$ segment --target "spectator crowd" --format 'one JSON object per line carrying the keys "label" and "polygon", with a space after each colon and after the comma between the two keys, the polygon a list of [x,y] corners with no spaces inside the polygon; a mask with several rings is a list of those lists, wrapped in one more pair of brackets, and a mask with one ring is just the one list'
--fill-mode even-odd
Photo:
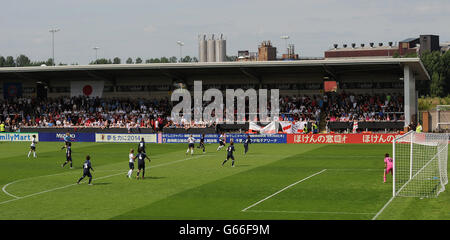
{"label": "spectator crowd", "polygon": [[[0,100],[0,124],[4,124],[11,131],[16,131],[22,127],[88,127],[111,128],[125,128],[129,130],[137,128],[151,128],[156,131],[160,131],[163,127],[178,128],[199,128],[210,127],[223,122],[224,119],[215,118],[215,112],[211,121],[195,122],[183,118],[178,122],[174,122],[171,113],[172,108],[177,102],[172,103],[168,98],[158,99],[112,99],[77,97],[60,97],[60,98],[40,100],[39,99],[23,98],[7,100]],[[392,121],[403,120],[403,96],[396,94],[355,94],[342,92],[338,94],[281,96],[279,100],[280,113],[279,121],[306,121],[319,123],[322,112],[326,113],[325,121]],[[252,119],[262,121],[271,121],[271,119]],[[270,113],[270,102],[268,102],[268,113]],[[210,103],[201,104],[205,107]],[[249,121],[247,113],[245,120]],[[246,110],[248,114],[248,100]],[[222,115],[226,117],[226,112]]]}

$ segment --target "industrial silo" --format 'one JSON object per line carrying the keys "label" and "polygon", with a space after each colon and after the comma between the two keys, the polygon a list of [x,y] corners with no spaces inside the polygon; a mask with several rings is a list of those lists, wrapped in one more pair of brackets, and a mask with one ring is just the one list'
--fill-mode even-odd
{"label": "industrial silo", "polygon": [[223,35],[221,33],[219,40],[218,38],[215,42],[215,48],[216,62],[222,62],[226,61],[226,41],[227,40],[223,39]]}
{"label": "industrial silo", "polygon": [[211,39],[208,39],[207,42],[207,62],[215,62],[216,59],[215,54],[215,45],[214,34],[212,34]]}
{"label": "industrial silo", "polygon": [[203,35],[199,35],[199,62],[206,62],[207,60],[207,46],[206,35],[202,34]]}

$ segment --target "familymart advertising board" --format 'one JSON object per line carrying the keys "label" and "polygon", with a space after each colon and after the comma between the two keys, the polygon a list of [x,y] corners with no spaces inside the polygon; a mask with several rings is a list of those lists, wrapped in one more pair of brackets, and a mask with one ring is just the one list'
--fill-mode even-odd
{"label": "familymart advertising board", "polygon": [[0,133],[0,141],[7,142],[16,142],[27,141],[31,141],[32,136],[35,135],[36,137],[36,141],[39,141],[39,134],[37,133]]}

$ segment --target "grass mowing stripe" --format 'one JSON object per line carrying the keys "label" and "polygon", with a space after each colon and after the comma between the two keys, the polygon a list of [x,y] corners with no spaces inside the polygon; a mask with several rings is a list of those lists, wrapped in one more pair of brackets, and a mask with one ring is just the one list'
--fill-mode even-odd
{"label": "grass mowing stripe", "polygon": [[372,215],[375,213],[368,213],[350,212],[337,212],[323,211],[325,212],[319,211],[292,211],[274,210],[247,210],[246,212],[256,212],[266,213],[264,212],[271,213],[285,213],[304,214],[334,214],[355,215]]}
{"label": "grass mowing stripe", "polygon": [[[15,182],[13,182],[4,186],[2,189],[7,194],[11,196],[15,197],[15,199],[8,200],[6,201],[0,202],[0,205],[6,203],[16,200],[18,200],[26,198],[45,193],[57,190],[66,188],[71,186],[78,185],[75,183],[76,184],[71,184],[64,186],[47,190],[36,193],[31,194],[21,197],[19,197],[11,195],[4,190],[6,186],[11,184]],[[148,168],[152,168],[159,167],[169,165],[176,163],[194,159],[204,157],[205,155],[195,157],[182,159],[180,160],[170,162],[157,165],[151,166]],[[121,172],[119,173],[118,173],[101,177],[95,179],[102,179],[119,175],[126,173],[127,172]]]}
{"label": "grass mowing stripe", "polygon": [[274,196],[291,187],[308,179],[312,177],[322,173],[328,169],[324,169],[320,171],[311,175],[296,182],[284,188],[269,196],[257,202],[242,210],[240,211],[244,212],[249,209],[268,199]]}

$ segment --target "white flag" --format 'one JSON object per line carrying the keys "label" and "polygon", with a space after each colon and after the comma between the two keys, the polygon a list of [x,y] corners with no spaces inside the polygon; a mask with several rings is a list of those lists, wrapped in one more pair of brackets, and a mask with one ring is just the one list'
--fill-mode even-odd
{"label": "white flag", "polygon": [[259,126],[256,122],[249,122],[249,128],[250,130],[259,131],[259,133],[263,134],[272,133],[277,133],[278,129],[278,122],[274,121],[273,121],[264,127]]}
{"label": "white flag", "polygon": [[258,126],[256,122],[249,122],[249,128],[250,130],[259,131],[261,130],[261,127],[259,125]]}
{"label": "white flag", "polygon": [[285,133],[293,133],[293,131],[292,122],[290,121],[282,121],[278,122],[280,123],[282,130]]}
{"label": "white flag", "polygon": [[104,86],[104,81],[71,81],[71,97],[83,96],[92,97],[102,97],[103,90]]}
{"label": "white flag", "polygon": [[278,129],[278,123],[275,121],[273,121],[264,127],[260,129],[260,133],[264,134],[271,133],[277,133]]}
{"label": "white flag", "polygon": [[292,132],[295,133],[302,133],[305,125],[308,123],[306,122],[298,122],[300,121],[296,122],[293,124],[292,125],[292,129],[293,127]]}

